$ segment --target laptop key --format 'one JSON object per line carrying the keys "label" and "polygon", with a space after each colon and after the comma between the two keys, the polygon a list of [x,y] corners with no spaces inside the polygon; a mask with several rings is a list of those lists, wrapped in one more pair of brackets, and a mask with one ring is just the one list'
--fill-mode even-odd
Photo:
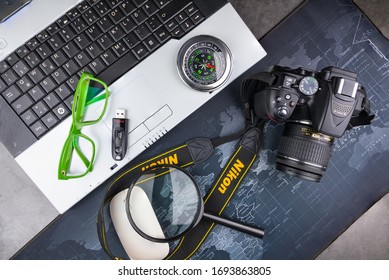
{"label": "laptop key", "polygon": [[51,109],[55,107],[60,101],[60,99],[56,96],[57,95],[53,92],[48,95],[43,98],[45,99],[43,99],[48,107],[49,108]]}
{"label": "laptop key", "polygon": [[43,134],[47,132],[47,128],[46,127],[42,122],[38,120],[37,122],[30,126],[31,131],[32,131],[37,138],[41,137]]}
{"label": "laptop key", "polygon": [[17,84],[23,93],[24,93],[31,89],[34,85],[28,77],[29,76],[24,76],[19,80],[18,80],[16,84]]}
{"label": "laptop key", "polygon": [[91,26],[86,30],[86,33],[92,41],[95,41],[101,34],[101,29],[97,26],[99,25],[95,24]]}
{"label": "laptop key", "polygon": [[143,8],[147,14],[149,16],[150,16],[157,12],[159,9],[155,3],[151,0],[152,1],[147,1],[147,2],[143,7]]}
{"label": "laptop key", "polygon": [[28,75],[32,81],[32,82],[36,84],[40,82],[45,76],[42,72],[38,66],[37,68],[35,68],[28,73]]}
{"label": "laptop key", "polygon": [[107,2],[111,7],[115,7],[117,5],[121,2],[123,1],[121,0],[108,0]]}
{"label": "laptop key", "polygon": [[46,77],[40,84],[45,91],[47,93],[51,92],[56,86],[55,82],[49,77]]}
{"label": "laptop key", "polygon": [[16,50],[17,55],[21,58],[23,58],[30,52],[26,45],[24,45],[20,47]]}
{"label": "laptop key", "polygon": [[120,24],[125,31],[127,33],[131,32],[136,26],[137,28],[137,25],[131,17],[128,17],[124,19]]}
{"label": "laptop key", "polygon": [[112,47],[113,42],[112,38],[108,34],[104,34],[104,35],[100,37],[97,41],[103,49],[103,50],[107,50],[111,45]]}
{"label": "laptop key", "polygon": [[71,25],[77,33],[80,33],[89,26],[85,20],[84,21],[83,17],[79,17],[72,21]]}
{"label": "laptop key", "polygon": [[71,58],[75,56],[80,50],[77,47],[73,42],[69,42],[69,43],[65,45],[62,49],[66,54],[69,58]]}
{"label": "laptop key", "polygon": [[140,42],[140,41],[137,36],[136,36],[134,32],[131,32],[131,33],[125,36],[124,39],[124,40],[129,47],[132,48],[139,44]]}
{"label": "laptop key", "polygon": [[96,58],[88,65],[92,70],[94,73],[98,74],[102,72],[107,66],[105,64],[100,58]]}
{"label": "laptop key", "polygon": [[2,61],[0,61],[0,74],[2,74],[8,70],[9,70],[10,67],[8,63],[4,60]]}
{"label": "laptop key", "polygon": [[112,48],[118,57],[120,57],[128,51],[129,51],[129,49],[127,45],[122,41],[119,42],[115,44],[114,44]]}
{"label": "laptop key", "polygon": [[97,13],[94,9],[89,9],[89,10],[85,12],[83,16],[86,21],[88,24],[92,24],[93,23],[99,19],[99,15]]}
{"label": "laptop key", "polygon": [[101,57],[101,58],[106,64],[108,66],[115,62],[117,58],[117,56],[110,50],[105,51],[100,57]]}
{"label": "laptop key", "polygon": [[35,122],[37,120],[37,116],[34,114],[32,110],[27,110],[26,112],[21,115],[21,118],[26,125],[28,126]]}
{"label": "laptop key", "polygon": [[18,76],[14,73],[12,69],[9,69],[9,70],[2,74],[1,76],[2,78],[7,84],[9,86],[15,82],[18,78]]}
{"label": "laptop key", "polygon": [[46,59],[48,57],[52,54],[52,50],[50,48],[47,44],[48,43],[44,43],[36,49],[36,51],[40,56],[42,59]]}
{"label": "laptop key", "polygon": [[21,114],[33,105],[33,101],[30,99],[28,95],[22,95],[22,96],[12,103],[12,106],[15,111],[19,116]]}
{"label": "laptop key", "polygon": [[143,10],[139,9],[137,10],[131,15],[132,17],[139,26],[142,23],[148,18],[146,14]]}
{"label": "laptop key", "polygon": [[97,57],[103,52],[99,46],[98,46],[96,42],[93,42],[92,44],[87,47],[86,48],[87,53],[91,56],[92,59]]}
{"label": "laptop key", "polygon": [[165,23],[171,19],[182,10],[186,7],[189,1],[173,1],[166,3],[161,3],[166,1],[159,0],[155,2],[158,5],[164,4],[165,5],[157,14],[163,23]]}
{"label": "laptop key", "polygon": [[195,14],[191,16],[191,19],[195,25],[196,25],[205,19],[203,15],[199,12],[195,13]]}
{"label": "laptop key", "polygon": [[58,120],[52,112],[50,112],[43,117],[42,118],[43,123],[50,129],[51,128],[55,126],[58,122]]}
{"label": "laptop key", "polygon": [[161,43],[165,42],[166,41],[170,38],[171,38],[171,35],[170,34],[165,27],[162,27],[155,32],[156,36]]}
{"label": "laptop key", "polygon": [[63,120],[65,118],[69,115],[71,111],[68,108],[64,103],[60,103],[60,104],[56,106],[53,110],[53,111],[55,115],[59,120]]}
{"label": "laptop key", "polygon": [[31,68],[33,68],[41,62],[43,60],[34,52],[32,52],[26,56],[24,60]]}
{"label": "laptop key", "polygon": [[45,41],[50,37],[49,33],[45,30],[42,31],[36,35],[36,39],[37,38],[39,42],[43,43]]}
{"label": "laptop key", "polygon": [[151,17],[146,23],[151,30],[152,31],[154,31],[159,28],[162,24],[160,20],[156,17]]}
{"label": "laptop key", "polygon": [[48,41],[49,44],[54,51],[58,50],[59,48],[63,46],[64,42],[61,38],[62,37],[58,34],[55,34],[55,35],[51,37]]}
{"label": "laptop key", "polygon": [[85,48],[88,44],[89,46],[90,41],[85,33],[83,33],[79,35],[74,39],[74,41],[81,50]]}
{"label": "laptop key", "polygon": [[153,51],[154,50],[160,45],[159,42],[154,35],[150,35],[145,41],[144,39],[144,44],[145,44],[149,51]]}
{"label": "laptop key", "polygon": [[161,8],[170,2],[170,0],[154,0],[157,5]]}
{"label": "laptop key", "polygon": [[192,29],[192,27],[193,29],[195,25],[194,24],[189,18],[188,20],[184,22],[181,26],[183,29],[185,33]]}
{"label": "laptop key", "polygon": [[82,51],[76,55],[74,59],[78,63],[81,68],[85,67],[91,60],[87,54],[83,51]]}
{"label": "laptop key", "polygon": [[22,61],[18,61],[12,68],[19,76],[20,77],[21,77],[26,74],[29,70],[29,67]]}
{"label": "laptop key", "polygon": [[130,0],[125,0],[127,1],[122,1],[124,2],[120,4],[120,6],[127,16],[132,13],[132,12],[136,10],[136,7],[134,3]]}
{"label": "laptop key", "polygon": [[74,92],[76,89],[79,79],[78,77],[74,75],[75,76],[73,76],[66,81],[68,82],[66,82],[70,89]]}
{"label": "laptop key", "polygon": [[134,4],[138,7],[142,6],[143,4],[147,2],[147,0],[132,0]]}
{"label": "laptop key", "polygon": [[36,102],[43,98],[46,94],[37,84],[36,86],[29,91],[28,92],[28,93],[32,99]]}
{"label": "laptop key", "polygon": [[123,18],[124,20],[125,15],[123,11],[118,7],[119,8],[116,8],[109,12],[109,15],[111,19],[112,19],[115,24],[119,23]]}
{"label": "laptop key", "polygon": [[64,53],[60,50],[56,51],[51,57],[52,60],[58,67],[64,64],[67,60],[67,58]]}
{"label": "laptop key", "polygon": [[176,39],[178,39],[182,38],[185,34],[184,30],[179,26],[180,27],[178,27],[174,30],[171,32],[172,37]]}
{"label": "laptop key", "polygon": [[11,87],[1,93],[2,95],[6,100],[9,104],[10,104],[20,96],[22,95],[22,92],[14,85],[11,86]]}
{"label": "laptop key", "polygon": [[90,9],[91,5],[86,2],[86,1],[81,2],[83,3],[78,4],[76,8],[77,8],[80,13],[83,13],[89,9]]}
{"label": "laptop key", "polygon": [[47,107],[43,101],[39,101],[39,102],[35,104],[32,108],[34,112],[38,117],[42,117],[44,115],[48,112],[48,108]]}
{"label": "laptop key", "polygon": [[63,67],[68,74],[68,76],[71,76],[77,72],[79,68],[79,65],[78,67],[74,60],[69,60],[68,62],[63,65]]}
{"label": "laptop key", "polygon": [[127,53],[109,67],[97,76],[108,84],[110,84],[131,69],[139,62],[138,60],[132,52],[127,52]]}
{"label": "laptop key", "polygon": [[55,92],[59,97],[61,100],[65,100],[68,97],[73,94],[73,93],[66,84],[63,84],[59,86],[55,91]]}
{"label": "laptop key", "polygon": [[134,47],[132,51],[133,51],[133,52],[136,56],[139,59],[137,60],[141,60],[143,58],[149,53],[147,49],[143,43],[140,44]]}
{"label": "laptop key", "polygon": [[73,20],[80,15],[80,13],[77,9],[76,7],[72,9],[66,13],[66,14],[70,20]]}
{"label": "laptop key", "polygon": [[40,64],[40,67],[45,74],[48,75],[53,72],[56,68],[56,67],[50,58],[47,59],[43,62]]}
{"label": "laptop key", "polygon": [[70,111],[72,110],[72,106],[74,98],[74,96],[73,95],[69,96],[68,98],[66,98],[64,102],[66,106]]}
{"label": "laptop key", "polygon": [[46,30],[50,35],[53,35],[59,31],[60,31],[60,28],[57,23],[54,22],[54,23],[49,26]]}
{"label": "laptop key", "polygon": [[31,39],[26,43],[26,45],[31,51],[38,47],[40,43],[39,42],[35,37]]}
{"label": "laptop key", "polygon": [[19,61],[19,59],[17,55],[15,54],[17,53],[12,53],[5,59],[8,63],[8,64],[12,66]]}
{"label": "laptop key", "polygon": [[112,21],[108,16],[105,16],[101,18],[97,23],[101,29],[105,32],[112,28],[114,25]]}
{"label": "laptop key", "polygon": [[72,25],[67,25],[59,31],[60,36],[61,35],[65,42],[69,42],[71,40],[76,36],[76,32],[74,30],[71,26]]}
{"label": "laptop key", "polygon": [[110,9],[109,5],[103,0],[103,1],[98,2],[93,8],[101,15],[103,15],[109,11]]}
{"label": "laptop key", "polygon": [[62,28],[66,26],[66,25],[70,23],[70,21],[66,15],[64,15],[55,22]]}
{"label": "laptop key", "polygon": [[60,69],[55,70],[51,75],[53,79],[54,79],[57,84],[60,84],[64,82],[68,77],[67,73],[66,75],[62,68],[58,68]]}

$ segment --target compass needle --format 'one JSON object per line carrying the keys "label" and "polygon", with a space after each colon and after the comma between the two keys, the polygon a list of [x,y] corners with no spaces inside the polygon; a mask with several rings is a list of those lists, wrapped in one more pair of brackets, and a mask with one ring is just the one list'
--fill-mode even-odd
{"label": "compass needle", "polygon": [[177,62],[180,76],[185,83],[194,89],[200,91],[207,91],[211,92],[220,87],[227,81],[230,75],[232,67],[232,58],[231,53],[227,46],[220,40],[214,37],[205,35],[201,35],[188,40],[182,47],[179,52]]}

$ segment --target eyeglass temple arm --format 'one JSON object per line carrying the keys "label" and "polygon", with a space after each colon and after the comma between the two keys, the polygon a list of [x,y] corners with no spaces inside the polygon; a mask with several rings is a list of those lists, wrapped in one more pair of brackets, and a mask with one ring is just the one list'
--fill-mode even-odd
{"label": "eyeglass temple arm", "polygon": [[204,212],[203,217],[218,224],[249,234],[256,237],[263,238],[264,236],[264,230],[260,228],[256,228],[251,226],[246,225],[223,218],[219,216]]}

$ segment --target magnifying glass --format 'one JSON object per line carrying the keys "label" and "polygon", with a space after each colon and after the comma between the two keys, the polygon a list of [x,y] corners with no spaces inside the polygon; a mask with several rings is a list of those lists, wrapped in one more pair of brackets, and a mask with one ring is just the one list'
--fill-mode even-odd
{"label": "magnifying glass", "polygon": [[[199,189],[197,184],[191,175],[185,170],[176,166],[157,166],[142,173],[131,185],[127,192],[126,201],[126,206],[127,216],[131,225],[138,234],[149,241],[162,243],[169,242],[179,239],[198,224],[203,217],[214,222],[260,238],[264,237],[264,230],[232,221],[219,216],[204,212],[204,203]],[[145,209],[152,209],[153,215],[152,221],[145,219]],[[157,226],[150,226],[151,223],[159,225]],[[147,197],[146,203],[144,197]]]}

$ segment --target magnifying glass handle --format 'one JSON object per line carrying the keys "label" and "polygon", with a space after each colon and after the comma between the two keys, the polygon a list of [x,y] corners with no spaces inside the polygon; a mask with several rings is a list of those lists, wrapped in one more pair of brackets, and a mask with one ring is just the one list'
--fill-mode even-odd
{"label": "magnifying glass handle", "polygon": [[216,223],[236,230],[249,234],[256,237],[263,238],[264,236],[264,230],[260,228],[257,228],[249,226],[229,220],[216,215],[211,214],[207,213],[203,213],[203,217]]}

